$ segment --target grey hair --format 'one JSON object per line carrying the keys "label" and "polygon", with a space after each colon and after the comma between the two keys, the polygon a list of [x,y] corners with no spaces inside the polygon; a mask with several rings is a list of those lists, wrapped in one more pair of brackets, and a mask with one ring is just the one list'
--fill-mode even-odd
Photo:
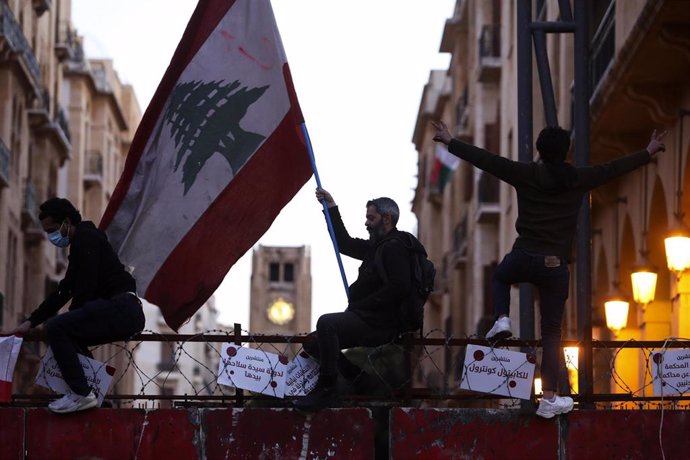
{"label": "grey hair", "polygon": [[381,197],[367,201],[367,208],[373,206],[379,214],[384,215],[390,215],[393,226],[397,224],[400,214],[398,205],[395,201],[387,197]]}

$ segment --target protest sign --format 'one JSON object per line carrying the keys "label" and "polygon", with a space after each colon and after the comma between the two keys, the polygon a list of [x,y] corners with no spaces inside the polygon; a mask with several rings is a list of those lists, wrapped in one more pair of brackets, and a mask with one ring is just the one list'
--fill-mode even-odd
{"label": "protest sign", "polygon": [[[78,357],[83,369],[87,382],[98,398],[98,407],[102,404],[103,400],[109,389],[116,370],[114,367],[107,365],[96,360],[79,354]],[[64,379],[50,348],[48,350],[42,359],[35,383],[58,393],[66,394],[72,392]]]}
{"label": "protest sign", "polygon": [[11,401],[13,375],[16,363],[21,347],[23,338],[14,336],[9,336],[5,337],[0,337],[0,402],[7,402]]}
{"label": "protest sign", "polygon": [[690,392],[690,351],[681,349],[675,350],[669,350],[655,351],[650,354],[650,363],[654,394],[659,396],[668,395],[680,395]]}
{"label": "protest sign", "polygon": [[475,391],[507,396],[513,398],[530,399],[536,358],[533,354],[529,354],[475,345],[468,345],[465,357],[463,372],[460,388]]}
{"label": "protest sign", "polygon": [[281,398],[284,398],[287,361],[286,356],[226,343],[222,345],[217,383]]}
{"label": "protest sign", "polygon": [[287,369],[286,385],[285,390],[285,396],[303,396],[311,392],[318,380],[320,367],[318,362],[311,358],[305,353],[300,353],[295,359],[288,364]]}

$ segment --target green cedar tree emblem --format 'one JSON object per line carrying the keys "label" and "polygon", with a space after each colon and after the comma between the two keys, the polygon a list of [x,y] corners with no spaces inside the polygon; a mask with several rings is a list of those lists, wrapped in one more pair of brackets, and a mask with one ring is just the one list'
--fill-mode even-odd
{"label": "green cedar tree emblem", "polygon": [[184,159],[182,179],[185,195],[194,183],[199,172],[209,158],[215,153],[221,154],[228,162],[235,175],[266,136],[246,131],[240,127],[240,122],[246,114],[249,107],[261,97],[269,86],[258,87],[249,89],[236,80],[230,83],[219,81],[204,82],[194,81],[177,84],[172,92],[163,119],[169,125],[177,151],[175,166],[176,172]]}

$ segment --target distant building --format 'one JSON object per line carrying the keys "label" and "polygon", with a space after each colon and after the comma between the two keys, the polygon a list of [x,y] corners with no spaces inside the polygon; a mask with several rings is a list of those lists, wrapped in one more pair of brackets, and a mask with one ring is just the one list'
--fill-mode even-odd
{"label": "distant building", "polygon": [[[294,247],[260,246],[253,251],[250,296],[250,321],[249,330],[250,334],[273,334],[289,336],[311,332],[311,291],[312,287],[310,250],[308,246]],[[283,350],[282,345],[275,345],[279,350]],[[296,351],[300,347],[292,347],[292,352]]]}
{"label": "distant building", "polygon": [[[143,393],[149,395],[207,395],[220,394],[216,380],[222,343],[198,342],[151,342],[137,344],[135,359],[137,367],[129,372],[129,377],[133,382],[134,394]],[[194,315],[189,321],[181,326],[178,332],[182,334],[195,334],[210,333],[217,328],[218,312],[215,305],[215,298],[211,297]],[[146,319],[145,332],[171,334],[175,333],[166,324],[158,307],[145,301],[144,308]],[[171,407],[171,400],[160,400],[160,407]],[[232,395],[234,390],[230,388],[224,388],[223,393]]]}

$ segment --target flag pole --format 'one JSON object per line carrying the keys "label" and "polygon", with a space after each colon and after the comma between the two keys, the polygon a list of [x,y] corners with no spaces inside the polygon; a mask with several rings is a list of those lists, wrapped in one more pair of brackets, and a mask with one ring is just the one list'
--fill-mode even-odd
{"label": "flag pole", "polygon": [[[342,279],[346,294],[349,300],[349,289],[338,245],[335,236],[332,221],[330,216],[325,198],[321,201],[326,218],[328,230],[332,241]],[[322,188],[310,139],[305,123],[301,123],[301,128],[304,136],[314,175],[318,189]]]}

